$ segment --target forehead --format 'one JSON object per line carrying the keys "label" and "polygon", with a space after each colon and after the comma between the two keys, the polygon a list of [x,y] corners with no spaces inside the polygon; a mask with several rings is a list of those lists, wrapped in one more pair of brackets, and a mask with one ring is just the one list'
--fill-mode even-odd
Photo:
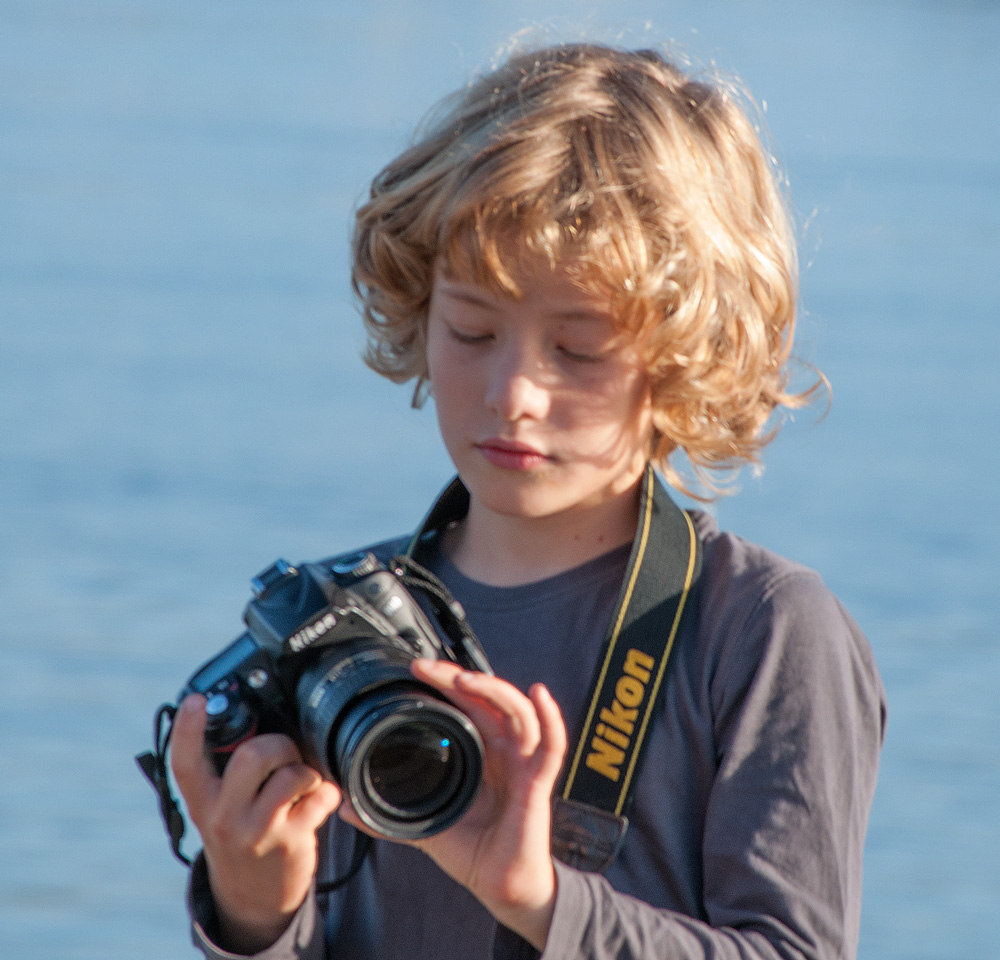
{"label": "forehead", "polygon": [[592,282],[582,264],[573,261],[552,264],[538,257],[531,259],[517,255],[505,262],[504,276],[498,276],[481,264],[477,270],[466,261],[455,264],[440,258],[435,264],[433,275],[433,292],[437,297],[485,309],[515,303],[545,308],[548,313],[569,319],[589,319],[616,322],[615,302],[602,288]]}
{"label": "forehead", "polygon": [[611,304],[605,296],[581,286],[571,274],[559,269],[519,276],[515,293],[499,288],[497,284],[483,284],[477,279],[456,276],[445,267],[435,269],[431,304],[441,304],[451,308],[484,315],[501,314],[514,309],[520,315],[542,321],[605,330],[619,327]]}

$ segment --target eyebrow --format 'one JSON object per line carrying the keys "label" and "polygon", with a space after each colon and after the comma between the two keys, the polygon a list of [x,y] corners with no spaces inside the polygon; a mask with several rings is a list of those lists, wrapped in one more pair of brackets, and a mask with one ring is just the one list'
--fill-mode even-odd
{"label": "eyebrow", "polygon": [[438,281],[440,291],[450,298],[469,303],[476,306],[491,307],[495,306],[495,301],[488,296],[478,293],[476,289],[446,280],[442,282]]}
{"label": "eyebrow", "polygon": [[609,310],[605,311],[582,309],[567,308],[564,310],[557,310],[552,315],[562,320],[588,322],[613,323],[614,319]]}
{"label": "eyebrow", "polygon": [[[464,285],[461,281],[454,281],[443,278],[439,283],[439,290],[449,298],[487,309],[496,307],[496,301],[491,295],[480,293],[478,288]],[[565,321],[596,322],[614,322],[614,318],[609,311],[571,306],[554,310],[550,316]]]}

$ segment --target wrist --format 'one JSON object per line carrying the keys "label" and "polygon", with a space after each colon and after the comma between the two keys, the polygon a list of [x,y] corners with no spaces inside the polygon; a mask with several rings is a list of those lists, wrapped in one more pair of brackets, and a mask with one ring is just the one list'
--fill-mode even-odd
{"label": "wrist", "polygon": [[497,921],[516,933],[540,951],[544,950],[555,911],[558,883],[554,867],[549,860],[547,874],[543,877],[536,877],[532,892],[497,899],[484,904]]}
{"label": "wrist", "polygon": [[242,917],[216,903],[214,938],[219,947],[231,953],[249,956],[259,953],[276,943],[288,928],[294,917],[294,913],[271,918],[262,921],[259,914],[249,917]]}
{"label": "wrist", "polygon": [[253,955],[273,945],[289,927],[302,903],[291,905],[283,910],[280,905],[266,904],[248,895],[242,885],[234,888],[220,883],[208,861],[209,892],[212,906],[212,936],[218,946],[229,952],[242,955]]}

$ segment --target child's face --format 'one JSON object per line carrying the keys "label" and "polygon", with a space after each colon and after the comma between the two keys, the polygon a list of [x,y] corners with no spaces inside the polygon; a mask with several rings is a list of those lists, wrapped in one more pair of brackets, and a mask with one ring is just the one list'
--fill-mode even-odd
{"label": "child's face", "polygon": [[607,302],[576,287],[564,271],[538,271],[522,283],[523,299],[513,300],[473,283],[457,280],[439,268],[435,273],[428,318],[426,359],[441,432],[449,453],[476,506],[507,516],[540,517],[598,505],[632,492],[648,458],[652,431],[647,378],[636,346],[617,337]]}

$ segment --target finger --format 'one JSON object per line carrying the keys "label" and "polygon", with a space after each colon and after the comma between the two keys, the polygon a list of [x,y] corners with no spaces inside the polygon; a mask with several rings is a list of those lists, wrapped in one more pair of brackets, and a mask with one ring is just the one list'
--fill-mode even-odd
{"label": "finger", "polygon": [[471,697],[465,708],[474,722],[478,722],[479,703],[484,702],[505,719],[504,735],[516,741],[519,751],[527,757],[537,749],[540,739],[540,723],[534,703],[514,686],[498,678],[474,672],[464,672],[455,678],[456,696],[464,694]]}
{"label": "finger", "polygon": [[[338,817],[344,822],[354,827],[364,833],[374,838],[381,838],[385,836],[367,824],[358,816],[346,794],[345,794],[337,812]],[[392,839],[404,843],[410,843],[410,841],[401,841],[396,838]]]}
{"label": "finger", "polygon": [[302,765],[302,758],[298,749],[290,738],[281,734],[265,734],[253,738],[240,745],[233,753],[227,765],[220,789],[220,802],[227,806],[243,806],[251,804],[275,771],[289,765]]}
{"label": "finger", "polygon": [[275,810],[284,806],[290,807],[309,791],[316,788],[323,780],[316,771],[302,763],[290,763],[275,769],[262,786],[254,802],[254,806],[269,810]]}
{"label": "finger", "polygon": [[245,775],[253,777],[262,783],[273,770],[291,764],[303,764],[301,753],[293,741],[285,734],[271,733],[256,736],[242,743],[233,753],[227,767],[227,774],[231,766]]}
{"label": "finger", "polygon": [[539,775],[554,782],[561,769],[568,745],[567,731],[559,706],[548,690],[543,684],[537,683],[530,688],[529,695],[536,709],[540,725],[540,740],[538,754],[540,762]]}
{"label": "finger", "polygon": [[519,726],[526,720],[530,723],[535,713],[533,706],[523,693],[511,684],[500,678],[477,672],[464,670],[456,665],[446,661],[418,660],[411,665],[414,675],[433,686],[461,706],[469,705],[473,709],[482,704],[488,705],[503,717]]}
{"label": "finger", "polygon": [[[276,769],[268,779],[253,802],[249,824],[250,830],[263,834],[286,823],[301,829],[307,828],[308,816],[293,815],[300,803],[304,803],[306,798],[321,788],[324,782],[316,771],[302,763],[294,763]],[[320,795],[327,801],[331,800],[330,794],[324,791]],[[313,829],[320,824],[308,823],[308,829]],[[315,804],[306,808],[312,811]]]}
{"label": "finger", "polygon": [[411,662],[411,672],[419,679],[430,684],[443,691],[453,687],[455,678],[463,672],[463,668],[449,661],[421,658]]}
{"label": "finger", "polygon": [[204,737],[206,724],[205,697],[198,695],[189,695],[181,704],[174,718],[170,739],[170,763],[177,784],[186,801],[193,819],[197,822],[201,812],[220,791],[220,779],[204,751]]}
{"label": "finger", "polygon": [[320,827],[342,803],[342,793],[337,785],[322,779],[317,786],[296,799],[288,813],[289,822],[313,831]]}
{"label": "finger", "polygon": [[458,678],[464,671],[455,664],[444,661],[418,660],[411,663],[411,670],[415,677],[437,690],[469,716],[473,721],[484,737],[504,736],[507,722],[506,713],[494,707],[486,700],[478,694],[462,690],[458,685]]}

